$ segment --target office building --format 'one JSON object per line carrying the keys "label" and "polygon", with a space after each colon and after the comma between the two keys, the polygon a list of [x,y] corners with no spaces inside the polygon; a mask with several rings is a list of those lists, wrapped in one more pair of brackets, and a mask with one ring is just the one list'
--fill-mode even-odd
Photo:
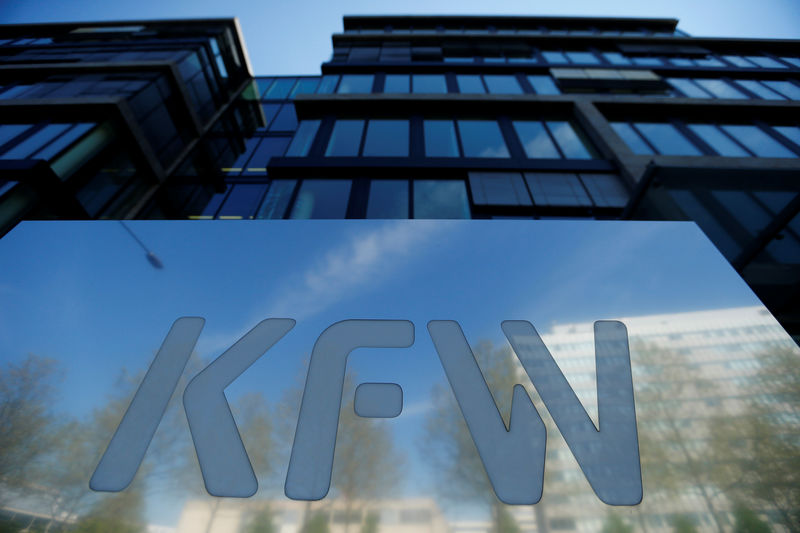
{"label": "office building", "polygon": [[551,218],[695,220],[794,337],[800,332],[800,230],[797,173],[800,168],[799,90],[797,41],[689,37],[670,19],[441,16],[345,16],[343,32],[333,35],[333,53],[316,77],[250,77],[247,56],[235,20],[4,26],[0,50],[3,118],[0,170],[3,179],[1,212],[6,230],[22,218],[264,219],[269,218]]}

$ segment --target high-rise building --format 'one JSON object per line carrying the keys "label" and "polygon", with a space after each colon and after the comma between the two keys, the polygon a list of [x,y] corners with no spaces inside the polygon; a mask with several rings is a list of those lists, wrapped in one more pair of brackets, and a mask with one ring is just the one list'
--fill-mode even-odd
{"label": "high-rise building", "polygon": [[2,122],[0,129],[0,230],[4,233],[21,219],[62,219],[133,218],[160,209],[169,214],[172,203],[204,206],[215,189],[225,187],[217,169],[221,163],[233,159],[261,120],[258,110],[241,97],[253,82],[248,59],[236,20],[221,20],[71,24],[39,24],[4,26],[0,31],[0,114]]}
{"label": "high-rise building", "polygon": [[333,34],[333,55],[321,65],[321,76],[251,78],[246,51],[235,20],[19,25],[1,27],[0,220],[5,231],[20,219],[65,218],[531,218],[694,220],[795,338],[800,332],[800,190],[794,179],[800,169],[799,60],[796,40],[689,37],[670,19],[436,16],[345,16],[343,33]]}

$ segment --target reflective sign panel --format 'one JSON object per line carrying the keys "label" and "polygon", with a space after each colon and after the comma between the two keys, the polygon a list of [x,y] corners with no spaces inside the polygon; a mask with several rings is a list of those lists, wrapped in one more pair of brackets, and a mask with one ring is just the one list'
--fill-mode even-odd
{"label": "reflective sign panel", "polygon": [[25,222],[0,241],[0,524],[10,530],[195,532],[556,532],[798,530],[800,505],[800,350],[693,223],[522,221],[259,221],[227,222]]}

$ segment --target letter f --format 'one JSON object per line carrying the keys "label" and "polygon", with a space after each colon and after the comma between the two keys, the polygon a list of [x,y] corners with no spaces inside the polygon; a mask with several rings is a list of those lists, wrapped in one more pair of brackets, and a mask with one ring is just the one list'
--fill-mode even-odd
{"label": "letter f", "polygon": [[354,350],[361,347],[390,348],[410,347],[414,341],[414,325],[408,320],[346,320],[331,325],[320,335],[313,348],[298,420],[285,486],[285,496],[297,500],[318,500],[325,497],[330,487],[339,415],[344,382],[347,357]]}

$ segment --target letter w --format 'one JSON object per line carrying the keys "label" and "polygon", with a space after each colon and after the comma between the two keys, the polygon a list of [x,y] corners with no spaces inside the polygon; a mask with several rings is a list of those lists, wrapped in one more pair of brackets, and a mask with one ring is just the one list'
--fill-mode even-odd
{"label": "letter w", "polygon": [[[642,486],[628,340],[626,327],[618,321],[599,321],[594,324],[599,418],[600,428],[596,428],[533,326],[525,321],[504,321],[502,328],[524,368],[597,496],[605,503],[613,505],[636,505],[642,501]],[[510,425],[507,434],[487,387],[457,322],[431,321],[428,328],[498,499],[509,504],[537,503],[541,495],[544,473],[545,428],[520,384],[515,386]],[[523,413],[515,413],[514,405],[524,405]],[[525,429],[519,431],[514,427],[519,424]]]}

